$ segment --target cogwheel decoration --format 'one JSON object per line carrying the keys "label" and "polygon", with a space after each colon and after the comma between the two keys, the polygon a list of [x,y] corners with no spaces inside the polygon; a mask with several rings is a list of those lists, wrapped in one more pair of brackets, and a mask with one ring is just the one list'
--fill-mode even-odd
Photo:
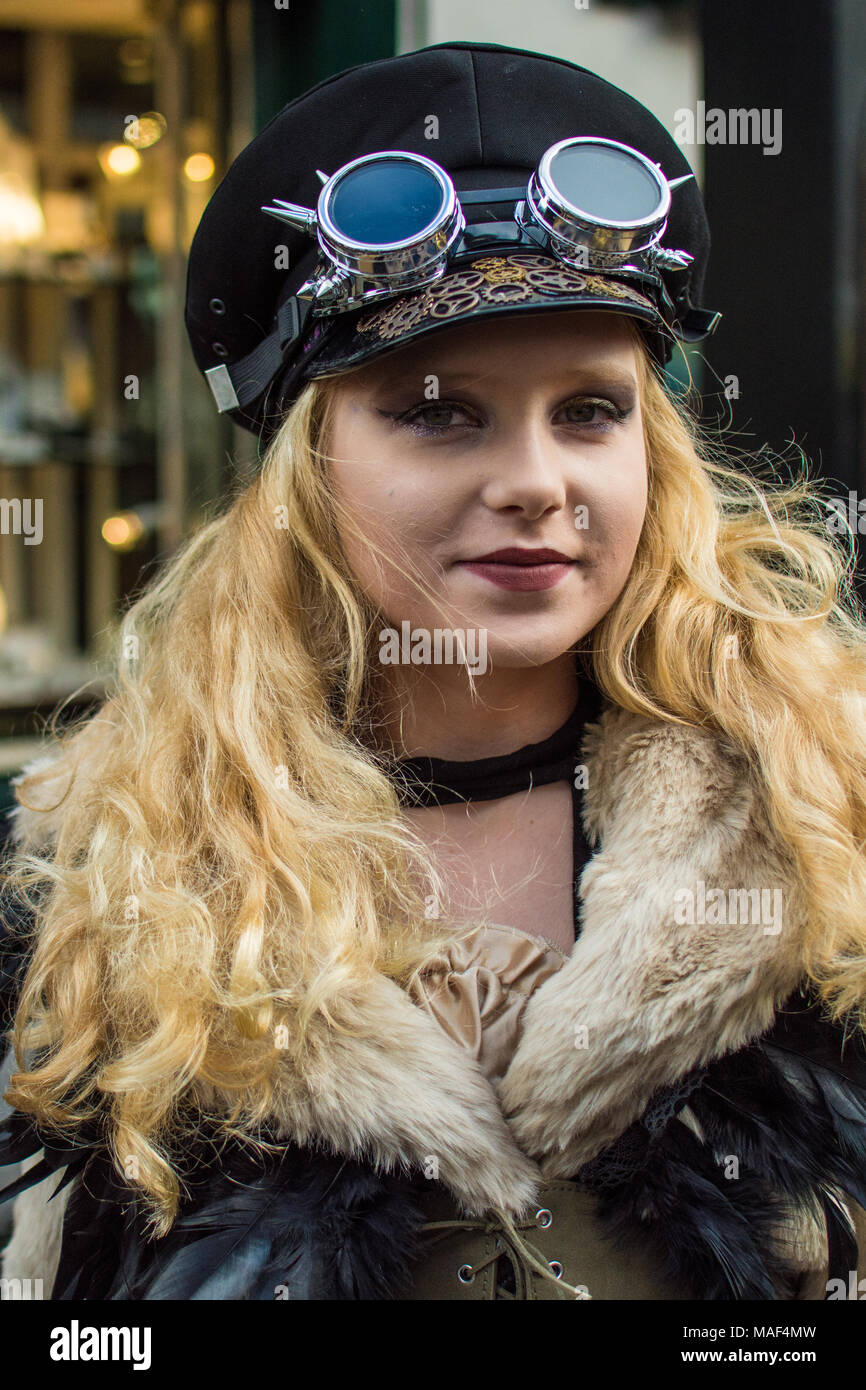
{"label": "cogwheel decoration", "polygon": [[529,285],[525,283],[519,283],[499,282],[486,287],[484,298],[490,303],[511,302],[517,302],[531,297],[532,291]]}
{"label": "cogwheel decoration", "polygon": [[539,269],[556,269],[560,263],[550,257],[528,253],[522,253],[518,255],[511,255],[507,257],[507,263],[525,271]]}
{"label": "cogwheel decoration", "polygon": [[356,324],[356,331],[360,334],[378,332],[383,323],[387,321],[388,310],[397,307],[393,303],[385,308],[380,308],[367,313],[359,318]]}
{"label": "cogwheel decoration", "polygon": [[484,281],[499,276],[507,258],[503,257],[486,257],[473,262],[473,272],[479,273]]}
{"label": "cogwheel decoration", "polygon": [[470,271],[455,272],[444,277],[434,289],[433,293],[449,292],[453,290],[476,290],[484,283],[484,275],[474,268]]}
{"label": "cogwheel decoration", "polygon": [[616,282],[596,276],[585,276],[586,287],[598,294],[619,299],[632,297],[631,292],[624,286]]}
{"label": "cogwheel decoration", "polygon": [[547,296],[582,293],[609,299],[624,300],[650,307],[652,303],[643,295],[621,283],[597,274],[585,274],[548,256],[521,254],[483,258],[473,263],[471,269],[451,273],[409,298],[397,299],[359,319],[356,328],[358,334],[374,334],[384,340],[400,340],[419,324],[464,317],[479,307],[534,301],[542,305]]}
{"label": "cogwheel decoration", "polygon": [[494,261],[483,273],[483,278],[488,285],[507,284],[512,284],[525,280],[526,272],[524,268],[511,262],[509,258]]}
{"label": "cogwheel decoration", "polygon": [[429,309],[429,293],[425,293],[408,301],[397,301],[360,321],[357,326],[358,332],[376,332],[380,338],[390,339],[399,337],[427,316]]}
{"label": "cogwheel decoration", "polygon": [[430,316],[434,318],[446,318],[465,313],[474,308],[481,302],[481,296],[477,290],[466,288],[458,288],[454,290],[450,288],[435,295],[431,295],[432,304],[429,310]]}
{"label": "cogwheel decoration", "polygon": [[530,269],[527,273],[527,279],[531,285],[542,293],[574,292],[584,290],[587,286],[587,277],[566,267],[559,266],[546,268]]}

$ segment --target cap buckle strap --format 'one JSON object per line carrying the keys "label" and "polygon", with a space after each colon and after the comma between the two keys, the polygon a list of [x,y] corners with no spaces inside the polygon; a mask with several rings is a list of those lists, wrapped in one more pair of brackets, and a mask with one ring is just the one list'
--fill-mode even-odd
{"label": "cap buckle strap", "polygon": [[286,351],[300,335],[307,321],[311,306],[291,296],[280,307],[277,313],[277,327],[249,354],[230,367],[223,363],[208,369],[204,373],[220,413],[244,407],[256,399],[266,388],[281,365]]}

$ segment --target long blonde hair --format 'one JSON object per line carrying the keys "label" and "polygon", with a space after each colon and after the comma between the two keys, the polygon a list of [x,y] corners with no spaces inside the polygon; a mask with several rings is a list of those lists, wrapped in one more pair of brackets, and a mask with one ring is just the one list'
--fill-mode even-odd
{"label": "long blonde hair", "polygon": [[[19,998],[14,1033],[17,1066],[6,1099],[63,1132],[101,1117],[119,1169],[141,1188],[155,1235],[170,1229],[181,1187],[172,1141],[203,1118],[256,1144],[279,1063],[301,1067],[309,1025],[317,1016],[342,1029],[341,998],[378,970],[405,984],[439,948],[444,935],[425,915],[430,886],[438,892],[435,866],[407,825],[393,785],[372,747],[378,706],[370,643],[377,615],[354,584],[339,547],[326,461],[332,385],[308,383],[268,448],[259,475],[198,529],[121,619],[111,693],[95,716],[57,738],[57,758],[19,781],[19,801],[44,813],[12,861],[9,884],[30,897],[36,916],[35,949]],[[758,486],[701,436],[687,406],[672,398],[641,345],[637,353],[649,472],[648,512],[629,581],[613,607],[585,642],[587,671],[615,704],[659,718],[703,725],[732,740],[761,776],[772,821],[794,854],[810,905],[809,970],[829,1008],[866,1026],[866,860],[863,849],[866,772],[860,750],[866,730],[866,638],[850,593],[851,554],[827,533],[819,492],[807,476]],[[236,1097],[231,1110],[207,1115],[190,1104],[199,1084]]]}

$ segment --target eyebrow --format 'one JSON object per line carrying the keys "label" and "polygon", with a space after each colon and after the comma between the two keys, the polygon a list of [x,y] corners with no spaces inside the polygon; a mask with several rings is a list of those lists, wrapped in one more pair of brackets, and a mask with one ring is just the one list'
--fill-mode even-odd
{"label": "eyebrow", "polygon": [[[404,385],[413,387],[418,379],[431,375],[437,376],[440,390],[467,388],[487,382],[495,383],[499,379],[495,373],[461,368],[451,363],[444,365],[437,371],[435,357],[425,360],[420,358],[417,364],[396,377],[392,374],[384,375],[375,383],[377,388],[391,391],[400,389]],[[596,381],[625,388],[636,388],[638,383],[636,374],[613,362],[596,359],[590,362],[564,365],[557,375],[556,380],[569,387],[578,379],[584,382]]]}

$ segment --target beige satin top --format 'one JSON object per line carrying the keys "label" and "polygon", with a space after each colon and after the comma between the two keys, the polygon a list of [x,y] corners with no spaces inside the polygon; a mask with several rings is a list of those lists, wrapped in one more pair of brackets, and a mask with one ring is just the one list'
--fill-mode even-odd
{"label": "beige satin top", "polygon": [[480,925],[470,936],[449,942],[408,991],[414,1002],[427,1010],[448,1035],[468,1050],[480,1065],[491,1084],[495,1084],[504,1076],[521,1036],[523,1012],[533,991],[563,966],[568,957],[555,943],[506,925]]}

